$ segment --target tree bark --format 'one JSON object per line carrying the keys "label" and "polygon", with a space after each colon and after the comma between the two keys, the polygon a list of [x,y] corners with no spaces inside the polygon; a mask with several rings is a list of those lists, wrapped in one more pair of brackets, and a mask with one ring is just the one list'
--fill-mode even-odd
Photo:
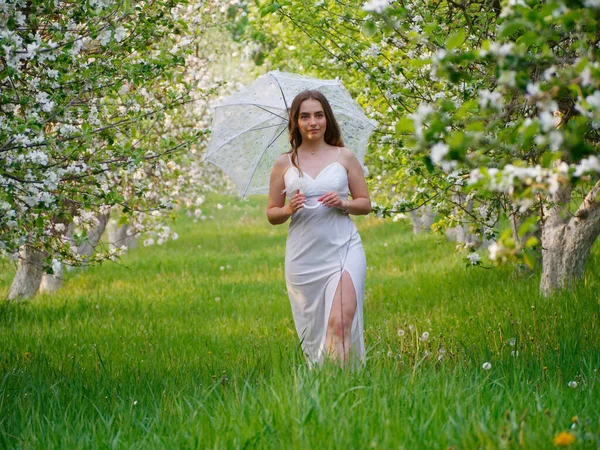
{"label": "tree bark", "polygon": [[[58,290],[62,287],[64,277],[65,269],[65,265],[61,263],[60,268],[57,272],[52,274],[44,273],[39,287],[39,293],[50,293],[54,292]],[[63,238],[67,241],[72,242],[72,237],[74,230],[74,224],[71,222],[67,222],[62,222],[65,226],[65,230],[63,234]]]}
{"label": "tree bark", "polygon": [[62,287],[64,278],[64,264],[61,264],[61,266],[57,273],[51,274],[44,273],[41,280],[39,287],[39,293],[50,293],[54,292],[58,290]]}
{"label": "tree bark", "polygon": [[120,226],[113,225],[109,227],[108,234],[109,244],[111,249],[115,249],[120,248],[124,246],[128,249],[134,248],[136,246],[137,242],[135,235],[130,235],[130,229],[128,224],[124,224]]}
{"label": "tree bark", "polygon": [[414,234],[418,234],[429,231],[436,218],[436,214],[432,212],[430,207],[427,205],[425,205],[414,211],[409,212]]}
{"label": "tree bark", "polygon": [[542,222],[542,274],[540,282],[540,290],[544,296],[548,296],[557,289],[574,287],[575,282],[583,278],[586,264],[592,247],[595,241],[600,234],[600,204],[597,200],[600,189],[600,182],[599,180],[586,196],[574,216],[569,215],[568,206],[571,199],[571,187],[562,187],[552,196],[552,206],[544,209],[544,215]]}
{"label": "tree bark", "polygon": [[[474,248],[480,246],[481,240],[478,235],[469,232],[469,225],[468,221],[464,220],[457,226],[446,230],[446,236],[449,240],[468,244]],[[463,194],[456,194],[452,196],[455,204],[462,204],[466,199]],[[473,208],[473,203],[470,199],[464,207],[465,211],[470,213]],[[454,210],[457,214],[459,211],[459,206]]]}
{"label": "tree bark", "polygon": [[[99,213],[95,216],[98,222],[97,226],[88,232],[87,237],[87,242],[84,243],[77,247],[77,253],[85,257],[84,259],[89,258],[94,252],[96,247],[99,243],[102,236],[106,228],[110,215],[110,213]],[[86,266],[85,262],[83,265]]]}
{"label": "tree bark", "polygon": [[43,274],[43,262],[46,255],[42,252],[26,245],[21,250],[19,254],[19,260],[17,270],[14,278],[9,290],[8,299],[17,301],[32,297],[37,293]]}

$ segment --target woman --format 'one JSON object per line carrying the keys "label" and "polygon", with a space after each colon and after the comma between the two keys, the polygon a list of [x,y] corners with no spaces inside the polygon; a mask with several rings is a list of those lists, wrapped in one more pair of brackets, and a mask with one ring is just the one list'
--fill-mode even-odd
{"label": "woman", "polygon": [[[295,97],[291,105],[288,123],[291,151],[277,158],[271,173],[267,215],[270,224],[282,224],[292,217],[286,247],[285,270],[287,288],[295,323],[309,366],[321,364],[327,356],[342,365],[351,360],[355,362],[364,357],[363,322],[362,314],[366,261],[360,237],[348,214],[365,215],[371,211],[371,205],[361,165],[353,152],[343,147],[340,130],[327,99],[319,91],[303,91]],[[348,189],[353,199],[348,200]],[[289,202],[285,202],[286,192]]]}

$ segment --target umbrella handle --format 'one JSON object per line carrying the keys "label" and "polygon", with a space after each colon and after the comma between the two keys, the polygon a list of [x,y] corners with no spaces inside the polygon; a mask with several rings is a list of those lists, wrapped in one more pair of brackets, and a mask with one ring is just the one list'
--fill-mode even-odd
{"label": "umbrella handle", "polygon": [[303,208],[310,209],[315,209],[321,206],[323,204],[319,202],[317,202],[317,204],[311,206],[311,205],[304,204]]}

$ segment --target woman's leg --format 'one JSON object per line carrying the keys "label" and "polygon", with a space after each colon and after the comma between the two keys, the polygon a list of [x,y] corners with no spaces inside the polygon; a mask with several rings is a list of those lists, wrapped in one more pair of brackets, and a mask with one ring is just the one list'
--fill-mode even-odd
{"label": "woman's leg", "polygon": [[328,356],[334,360],[339,361],[342,367],[346,361],[351,348],[351,332],[353,320],[356,312],[357,303],[356,294],[352,279],[348,272],[344,271],[336,290],[334,297],[328,322],[326,339],[327,351]]}

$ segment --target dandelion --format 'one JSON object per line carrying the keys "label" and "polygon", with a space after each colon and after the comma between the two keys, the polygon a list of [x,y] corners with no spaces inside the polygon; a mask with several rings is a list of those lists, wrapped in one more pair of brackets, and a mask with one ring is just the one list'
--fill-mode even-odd
{"label": "dandelion", "polygon": [[390,349],[390,351],[388,351],[387,356],[388,358],[392,358],[393,357],[393,353]]}
{"label": "dandelion", "polygon": [[483,370],[487,370],[486,371],[491,369],[491,367],[492,367],[490,362],[484,362],[482,366]]}
{"label": "dandelion", "polygon": [[219,209],[219,210],[223,208],[223,205],[219,203],[217,205],[217,209]]}
{"label": "dandelion", "polygon": [[222,271],[226,269],[225,268],[224,266],[220,266],[220,270]]}
{"label": "dandelion", "polygon": [[515,357],[519,356],[519,351],[513,350],[511,352],[511,356]]}
{"label": "dandelion", "polygon": [[133,405],[137,405],[138,401],[136,400],[134,400]]}
{"label": "dandelion", "polygon": [[509,345],[512,347],[514,347],[516,343],[516,339],[514,338],[510,338],[508,341]]}
{"label": "dandelion", "polygon": [[429,332],[423,332],[421,337],[421,341],[426,342],[429,338]]}
{"label": "dandelion", "polygon": [[399,335],[397,336],[403,337],[405,335],[405,331],[402,329],[398,329],[397,334]]}
{"label": "dandelion", "polygon": [[215,301],[218,302],[220,302],[220,297],[215,297]]}
{"label": "dandelion", "polygon": [[409,327],[408,327],[411,332],[414,331],[414,325],[409,325]]}
{"label": "dandelion", "polygon": [[568,388],[569,387],[573,389],[576,389],[578,386],[578,382],[574,381],[570,381],[568,384]]}
{"label": "dandelion", "polygon": [[565,447],[570,445],[575,442],[575,437],[571,433],[563,431],[555,436],[553,439],[553,444],[556,446],[561,446]]}

